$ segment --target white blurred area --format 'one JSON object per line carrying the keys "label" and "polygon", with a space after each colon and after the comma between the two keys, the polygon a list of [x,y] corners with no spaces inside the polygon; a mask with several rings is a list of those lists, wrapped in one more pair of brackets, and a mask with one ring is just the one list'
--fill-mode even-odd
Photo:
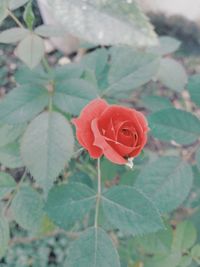
{"label": "white blurred area", "polygon": [[[148,13],[148,12],[158,14],[163,13],[166,17],[177,16],[181,16],[190,21],[196,22],[200,27],[200,0],[128,0],[131,1],[137,1],[145,12]],[[71,34],[67,33],[61,38],[50,38],[51,45],[47,41],[47,50],[51,51],[55,48],[65,53],[66,55],[74,52],[78,50],[79,44],[79,40],[71,35]],[[43,19],[44,23],[49,24],[53,24],[59,25],[59,22],[55,18],[51,10],[48,6],[48,0],[37,0]]]}
{"label": "white blurred area", "polygon": [[144,11],[149,12],[158,13],[162,13],[166,15],[167,16],[176,16],[176,15],[185,17],[187,19],[196,22],[200,22],[200,0],[137,0],[140,4]]}

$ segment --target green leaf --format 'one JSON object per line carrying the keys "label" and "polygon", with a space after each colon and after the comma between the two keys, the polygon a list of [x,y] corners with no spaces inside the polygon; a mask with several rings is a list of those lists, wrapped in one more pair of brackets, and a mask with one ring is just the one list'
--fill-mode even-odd
{"label": "green leaf", "polygon": [[64,82],[65,81],[67,82],[68,79],[73,79],[80,78],[83,72],[83,67],[79,64],[75,63],[71,63],[60,67],[58,67],[54,69],[54,79],[56,83]]}
{"label": "green leaf", "polygon": [[9,0],[9,8],[12,10],[14,10],[26,4],[29,0]]}
{"label": "green leaf", "polygon": [[74,225],[78,221],[80,220],[95,206],[96,196],[95,192],[85,185],[77,183],[71,183],[67,185],[62,185],[55,187],[49,192],[46,204],[45,209],[50,219],[56,224],[62,228],[68,229],[69,227]]}
{"label": "green leaf", "polygon": [[192,76],[189,79],[188,88],[190,95],[192,101],[198,106],[200,106],[200,89],[199,91],[200,85],[200,75],[198,74],[196,74]]}
{"label": "green leaf", "polygon": [[4,256],[8,247],[8,245],[10,238],[9,225],[7,220],[2,216],[0,216],[0,245],[1,243],[0,248],[0,259]]}
{"label": "green leaf", "polygon": [[20,42],[16,49],[16,55],[31,69],[35,68],[40,62],[43,57],[45,52],[44,47],[44,43],[42,39],[36,35],[32,33]]}
{"label": "green leaf", "polygon": [[[14,125],[0,124],[0,147],[2,147],[8,144],[13,142],[19,137],[22,135],[26,127],[26,125],[24,124]],[[0,105],[1,107],[1,103]]]}
{"label": "green leaf", "polygon": [[79,115],[80,112],[85,105],[93,99],[98,97],[97,93],[96,88],[89,83],[83,80],[79,79],[70,79],[66,81],[61,83],[57,83],[55,93],[53,97],[53,104],[63,111],[75,115]]}
{"label": "green leaf", "polygon": [[113,0],[100,1],[98,0],[90,0],[83,3],[82,0],[72,0],[68,1],[62,0],[57,0],[48,2],[52,5],[52,9],[58,21],[64,26],[67,31],[71,32],[76,36],[90,43],[106,45],[113,45],[124,44],[137,47],[142,47],[157,44],[157,38],[152,26],[146,16],[141,10],[138,4],[134,1],[130,2],[122,0],[117,1]]}
{"label": "green leaf", "polygon": [[174,237],[173,245],[173,249],[176,250],[184,252],[191,248],[194,244],[197,238],[197,232],[192,222],[188,221],[184,221],[177,225]]}
{"label": "green leaf", "polygon": [[129,48],[112,48],[112,59],[110,67],[109,75],[108,80],[109,78],[109,86],[104,92],[104,94],[113,96],[117,93],[125,92],[136,89],[150,81],[156,74],[158,70],[159,66],[159,58],[155,55],[137,51],[137,52]]}
{"label": "green leaf", "polygon": [[181,92],[185,87],[187,83],[188,80],[186,71],[185,70],[181,64],[173,59],[169,58],[162,58],[160,67],[157,78],[167,87],[177,92]]}
{"label": "green leaf", "polygon": [[38,86],[25,85],[16,88],[6,95],[0,103],[0,121],[6,123],[10,124],[14,124],[23,123],[32,119],[33,118],[45,108],[48,104],[48,94],[47,90],[43,88]]}
{"label": "green leaf", "polygon": [[27,230],[29,230],[33,232],[41,225],[43,218],[44,214],[43,209],[43,202],[41,197],[40,194],[29,186],[25,186],[20,189],[17,193],[12,202],[11,206],[11,210],[13,217],[14,220],[22,227]]}
{"label": "green leaf", "polygon": [[34,31],[37,35],[39,35],[43,37],[58,37],[64,35],[62,34],[66,34],[66,32],[62,27],[53,25],[41,25],[37,27]]}
{"label": "green leaf", "polygon": [[16,168],[23,167],[24,165],[21,159],[20,152],[20,147],[19,143],[18,143],[14,142],[16,143],[11,143],[3,147],[0,147],[0,163],[4,166],[8,167],[9,168]]}
{"label": "green leaf", "polygon": [[199,138],[200,132],[200,120],[195,116],[191,113],[181,110],[170,108],[172,109],[165,109],[157,112],[150,115],[148,119],[149,123],[149,126],[151,130],[151,134],[155,137],[161,140],[166,141],[174,141],[180,144],[190,144],[194,142]]}
{"label": "green leaf", "polygon": [[27,26],[30,30],[32,30],[34,22],[35,22],[35,16],[32,9],[32,1],[33,0],[29,1],[25,8],[23,16],[23,18]]}
{"label": "green leaf", "polygon": [[23,40],[29,33],[30,32],[26,29],[20,28],[18,27],[14,28],[16,27],[9,29],[1,32],[0,35],[0,43],[4,43],[6,44],[13,43]]}
{"label": "green leaf", "polygon": [[1,172],[0,173],[0,199],[2,199],[5,195],[9,193],[15,188],[16,184],[12,176],[7,173]]}
{"label": "green leaf", "polygon": [[136,237],[136,241],[135,239],[136,245],[137,247],[141,247],[143,251],[148,254],[155,254],[168,253],[170,252],[173,238],[173,232],[171,226],[167,225],[169,226],[165,229],[152,234],[144,235],[140,237]]}
{"label": "green leaf", "polygon": [[200,170],[200,147],[199,147],[196,152],[196,161],[198,169]]}
{"label": "green leaf", "polygon": [[169,36],[162,36],[160,37],[159,38],[159,45],[151,47],[148,48],[148,52],[157,54],[162,56],[165,55],[170,54],[174,52],[180,48],[181,42],[178,40]]}
{"label": "green leaf", "polygon": [[176,157],[162,157],[150,163],[143,167],[136,181],[135,186],[151,199],[153,202],[161,212],[170,212],[176,208],[185,200],[189,193],[191,189],[193,181],[193,176],[191,168],[187,163],[183,162],[180,158]]}
{"label": "green leaf", "polygon": [[136,235],[153,232],[155,232],[162,228],[163,226],[160,216],[153,204],[141,193],[132,187],[124,186],[117,186],[108,190],[102,197],[103,210],[109,222],[115,227],[121,231],[125,233]]}
{"label": "green leaf", "polygon": [[107,234],[100,228],[90,228],[84,233],[80,237],[80,238],[74,241],[69,251],[69,256],[66,262],[68,267],[75,267],[79,266],[84,267],[120,267],[119,257],[117,252],[111,240]]}
{"label": "green leaf", "polygon": [[179,267],[186,267],[191,266],[192,261],[192,257],[189,255],[183,255],[178,266]]}
{"label": "green leaf", "polygon": [[143,103],[145,107],[154,112],[164,109],[168,108],[172,108],[173,107],[171,102],[168,98],[154,95],[147,95],[143,97],[142,98],[142,103]]}
{"label": "green leaf", "polygon": [[37,69],[31,70],[28,68],[23,66],[18,69],[15,74],[15,79],[17,83],[21,84],[25,84],[30,85],[30,84],[35,86],[36,85],[43,86],[47,85],[52,78],[45,72],[44,72],[43,68],[39,67]]}
{"label": "green leaf", "polygon": [[0,5],[0,26],[2,22],[8,15],[7,8],[7,0],[1,0]]}
{"label": "green leaf", "polygon": [[191,253],[192,258],[200,259],[200,244],[197,244],[192,248]]}
{"label": "green leaf", "polygon": [[60,114],[56,112],[44,112],[37,117],[31,122],[26,131],[22,139],[21,150],[22,159],[24,163],[28,168],[35,179],[40,186],[47,192],[52,186],[57,177],[72,156],[74,142],[73,135],[71,127],[65,117]]}
{"label": "green leaf", "polygon": [[158,256],[155,256],[149,259],[145,262],[144,267],[176,267],[179,263],[181,259],[181,253],[176,252],[176,253],[167,254]]}

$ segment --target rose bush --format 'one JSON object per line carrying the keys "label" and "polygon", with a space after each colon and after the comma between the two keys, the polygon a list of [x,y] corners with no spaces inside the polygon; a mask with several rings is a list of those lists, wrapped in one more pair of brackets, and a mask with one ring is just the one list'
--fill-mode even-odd
{"label": "rose bush", "polygon": [[133,109],[116,105],[110,105],[105,101],[99,98],[92,101],[83,109],[79,117],[72,120],[73,123],[76,127],[76,133],[78,141],[83,147],[87,149],[91,157],[98,158],[103,155],[112,162],[118,164],[125,164],[129,162],[127,160],[138,156],[142,150],[147,141],[148,124],[143,114]]}

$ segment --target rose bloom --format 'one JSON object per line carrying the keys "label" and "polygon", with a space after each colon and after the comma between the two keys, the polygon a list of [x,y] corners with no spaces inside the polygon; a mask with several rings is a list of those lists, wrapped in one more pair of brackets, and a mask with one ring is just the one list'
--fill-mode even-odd
{"label": "rose bloom", "polygon": [[139,155],[147,141],[148,124],[143,114],[133,109],[117,105],[110,105],[102,99],[99,98],[92,101],[84,107],[79,117],[71,121],[76,127],[76,135],[79,142],[89,153],[92,158],[98,158],[103,155],[112,162],[118,164],[128,164],[131,160]]}

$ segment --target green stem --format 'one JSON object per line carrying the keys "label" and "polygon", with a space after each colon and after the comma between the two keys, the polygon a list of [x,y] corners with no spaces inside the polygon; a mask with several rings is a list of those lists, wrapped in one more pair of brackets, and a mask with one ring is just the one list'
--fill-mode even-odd
{"label": "green stem", "polygon": [[19,21],[17,17],[13,14],[13,12],[8,9],[7,10],[8,14],[16,23],[20,28],[24,28],[23,24]]}
{"label": "green stem", "polygon": [[42,63],[44,68],[47,73],[51,74],[52,71],[50,66],[46,58],[44,56],[42,59]]}
{"label": "green stem", "polygon": [[96,201],[95,214],[95,218],[94,227],[97,228],[98,226],[99,209],[100,205],[101,191],[101,173],[100,162],[100,158],[98,158],[97,161],[97,167],[98,177],[97,175],[98,181],[98,189],[96,197]]}

